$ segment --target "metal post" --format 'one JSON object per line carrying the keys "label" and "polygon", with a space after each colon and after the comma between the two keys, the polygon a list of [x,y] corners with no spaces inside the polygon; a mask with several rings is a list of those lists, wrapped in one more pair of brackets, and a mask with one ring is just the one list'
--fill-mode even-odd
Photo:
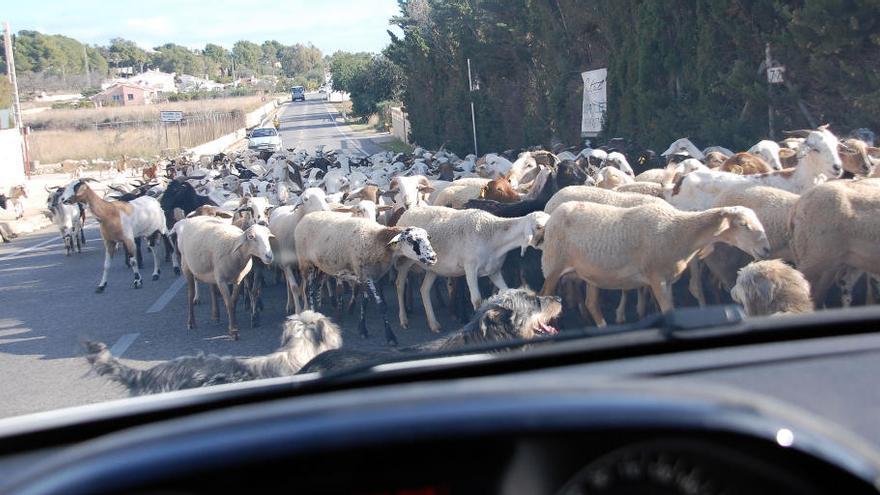
{"label": "metal post", "polygon": [[87,79],[87,87],[91,87],[90,69],[89,64],[86,45],[83,45],[84,62],[85,68],[85,72]]}
{"label": "metal post", "polygon": [[775,139],[774,126],[772,83],[770,81],[769,72],[772,65],[772,61],[770,44],[768,41],[765,46],[765,76],[767,79],[768,114],[768,134],[771,139]]}
{"label": "metal post", "polygon": [[471,101],[470,103],[472,119],[472,124],[474,147],[474,154],[479,157],[477,140],[477,136],[475,118],[475,109],[473,99],[473,95],[474,87],[472,77],[471,66],[471,62],[469,58],[467,60],[468,73],[469,85],[469,90],[471,94]]}
{"label": "metal post", "polygon": [[180,121],[177,121],[178,144],[178,148],[183,150],[181,139],[181,132]]}

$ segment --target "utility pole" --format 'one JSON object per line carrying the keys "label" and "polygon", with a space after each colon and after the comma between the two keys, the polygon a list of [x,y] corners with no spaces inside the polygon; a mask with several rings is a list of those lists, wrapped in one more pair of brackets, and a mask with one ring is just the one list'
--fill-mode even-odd
{"label": "utility pole", "polygon": [[771,47],[768,41],[765,46],[765,62],[767,75],[768,115],[768,132],[770,139],[775,139],[774,126],[773,97],[772,87],[773,87],[769,74],[772,66]]}
{"label": "utility pole", "polygon": [[7,68],[7,75],[13,89],[13,111],[16,129],[22,127],[22,121],[20,103],[13,53],[13,48],[11,38],[11,34],[8,22],[4,21],[3,25],[4,31],[4,45]]}
{"label": "utility pole", "polygon": [[89,64],[86,45],[83,45],[84,64],[85,68],[85,72],[87,79],[87,83],[88,87],[91,87],[90,69]]}
{"label": "utility pole", "polygon": [[472,77],[471,66],[471,61],[469,57],[467,60],[468,73],[469,85],[469,90],[471,94],[471,99],[470,103],[472,119],[473,140],[474,144],[474,152],[475,156],[479,157],[477,140],[477,136],[475,120],[475,110],[473,98],[473,93],[475,89]]}

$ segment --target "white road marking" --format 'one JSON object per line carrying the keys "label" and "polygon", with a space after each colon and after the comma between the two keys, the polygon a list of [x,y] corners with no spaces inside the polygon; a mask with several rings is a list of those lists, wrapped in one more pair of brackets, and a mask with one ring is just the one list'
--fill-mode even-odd
{"label": "white road marking", "polygon": [[[52,242],[58,241],[59,243],[62,242],[61,237],[50,237],[50,238],[28,247],[22,248],[1,258],[0,256],[0,261],[5,261],[10,260],[39,248]],[[90,224],[88,223],[84,226],[84,230],[94,226],[98,225],[96,221]]]}
{"label": "white road marking", "polygon": [[146,313],[156,313],[162,311],[164,308],[185,284],[185,281],[183,277],[178,277],[165,291],[147,310]]}
{"label": "white road marking", "polygon": [[349,141],[354,147],[366,156],[371,156],[371,154],[366,152],[355,140],[350,137],[346,132],[342,130],[338,124],[334,115],[328,110],[327,104],[322,102],[323,107],[327,112],[334,125],[335,128],[345,140]]}
{"label": "white road marking", "polygon": [[27,253],[37,249],[43,246],[52,242],[59,242],[62,240],[59,238],[53,237],[48,239],[31,246],[24,248],[20,249],[15,252],[0,258],[0,261],[5,261],[13,259],[19,256]]}
{"label": "white road marking", "polygon": [[117,341],[110,349],[110,353],[117,358],[121,357],[124,352],[131,346],[139,335],[139,333],[131,333],[122,335]]}

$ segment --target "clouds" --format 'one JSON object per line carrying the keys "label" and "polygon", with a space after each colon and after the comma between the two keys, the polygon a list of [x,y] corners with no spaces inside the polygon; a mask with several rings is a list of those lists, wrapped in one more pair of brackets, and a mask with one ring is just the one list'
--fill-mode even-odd
{"label": "clouds", "polygon": [[182,0],[155,0],[148,2],[117,4],[120,8],[111,8],[94,0],[76,1],[77,9],[62,0],[45,0],[41,2],[19,2],[6,12],[13,30],[36,29],[49,34],[63,34],[91,44],[106,44],[111,38],[120,37],[133,40],[144,48],[150,48],[169,42],[195,48],[203,48],[206,43],[215,43],[230,48],[235,41],[243,39],[259,43],[266,40],[274,39],[286,44],[311,42],[327,54],[338,50],[379,52],[388,42],[389,19],[398,13],[397,1],[393,0],[328,0],[321,2],[298,0],[243,2],[239,0],[190,1]]}

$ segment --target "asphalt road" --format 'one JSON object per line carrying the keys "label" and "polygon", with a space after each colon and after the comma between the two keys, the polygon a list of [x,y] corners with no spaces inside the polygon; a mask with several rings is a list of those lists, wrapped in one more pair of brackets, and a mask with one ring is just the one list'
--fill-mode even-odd
{"label": "asphalt road", "polygon": [[[196,308],[197,330],[186,330],[186,289],[182,278],[175,278],[170,264],[162,264],[161,280],[151,282],[152,256],[144,251],[145,277],[143,289],[131,289],[132,274],[119,255],[114,259],[106,292],[98,295],[93,290],[100,278],[104,250],[94,220],[90,219],[86,230],[87,244],[82,253],[66,257],[57,231],[51,227],[0,246],[0,376],[0,418],[127,397],[126,393],[117,385],[93,374],[82,356],[80,343],[85,339],[102,340],[129,365],[142,368],[176,357],[200,352],[247,356],[269,353],[278,346],[284,314],[285,296],[282,284],[265,287],[263,325],[252,330],[244,308],[239,306],[240,341],[230,341],[226,335],[226,322],[222,309],[220,322],[211,322],[209,302]],[[349,127],[334,120],[334,106],[316,99],[287,105],[282,111],[281,122],[285,146],[313,147],[317,145],[373,153],[380,149],[368,135],[354,133]],[[395,291],[387,284],[383,289],[389,300],[389,316],[402,346],[431,339],[419,302],[410,318],[411,330],[398,329]],[[348,315],[343,323],[346,345],[384,347],[381,320],[374,304],[367,310],[370,339],[363,341],[356,333],[357,315]],[[438,306],[437,313],[446,331],[459,328]],[[325,311],[331,315],[335,310],[326,306]]]}

